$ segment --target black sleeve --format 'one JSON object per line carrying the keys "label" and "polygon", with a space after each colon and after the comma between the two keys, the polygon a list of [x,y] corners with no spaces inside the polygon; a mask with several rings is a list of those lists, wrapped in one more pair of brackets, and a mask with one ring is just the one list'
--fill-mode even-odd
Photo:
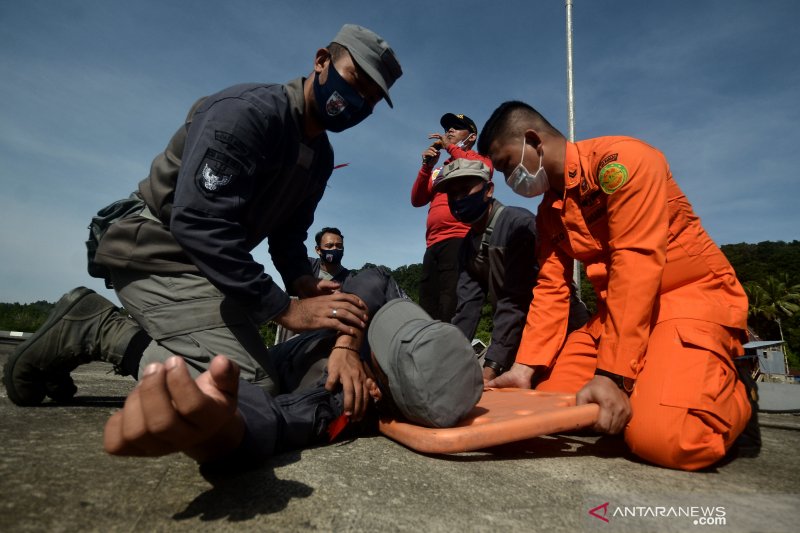
{"label": "black sleeve", "polygon": [[246,230],[241,223],[241,211],[253,194],[256,167],[260,159],[269,157],[270,147],[277,142],[283,126],[277,112],[270,123],[246,101],[235,98],[226,98],[197,113],[189,129],[177,183],[170,225],[172,234],[202,273],[220,290],[250,310],[256,322],[263,322],[282,312],[289,305],[289,297],[253,258],[247,245]]}
{"label": "black sleeve", "polygon": [[208,470],[221,471],[228,469],[239,470],[253,468],[270,456],[290,450],[303,448],[324,443],[330,440],[327,432],[329,424],[343,413],[343,400],[341,392],[330,392],[324,389],[324,378],[316,387],[273,397],[257,386],[243,380],[239,380],[238,408],[245,422],[245,432],[244,437],[238,448],[226,456],[210,462],[203,467]]}
{"label": "black sleeve", "polygon": [[535,221],[533,215],[522,217],[515,214],[515,218],[511,221],[504,244],[505,250],[503,265],[503,276],[496,291],[497,301],[493,321],[492,339],[485,358],[494,361],[508,368],[514,363],[532,298],[532,293],[538,273]]}
{"label": "black sleeve", "polygon": [[324,193],[325,187],[320,187],[316,194],[307,198],[303,203],[296,208],[291,216],[283,221],[279,227],[272,231],[268,239],[269,245],[269,251],[273,264],[280,274],[287,290],[293,295],[292,285],[294,281],[303,275],[312,275],[305,244],[308,229],[314,221],[314,215],[316,208]]}
{"label": "black sleeve", "polygon": [[485,290],[478,281],[471,275],[466,267],[467,260],[473,254],[477,252],[471,244],[472,237],[469,233],[463,240],[459,250],[458,269],[459,269],[457,287],[457,305],[455,314],[451,321],[470,341],[474,338],[480,320],[482,308],[484,304],[486,296]]}
{"label": "black sleeve", "polygon": [[370,318],[388,301],[399,298],[409,298],[388,271],[382,267],[371,267],[347,278],[342,285],[342,291],[356,295],[364,301],[368,308],[368,314]]}

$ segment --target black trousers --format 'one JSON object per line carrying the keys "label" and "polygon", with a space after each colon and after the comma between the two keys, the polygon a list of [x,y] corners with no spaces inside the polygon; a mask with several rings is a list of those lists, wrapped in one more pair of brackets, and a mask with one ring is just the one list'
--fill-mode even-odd
{"label": "black trousers", "polygon": [[457,302],[458,260],[459,249],[463,240],[462,238],[452,238],[434,244],[427,248],[424,255],[422,273],[419,290],[420,306],[434,319],[450,322],[455,313]]}

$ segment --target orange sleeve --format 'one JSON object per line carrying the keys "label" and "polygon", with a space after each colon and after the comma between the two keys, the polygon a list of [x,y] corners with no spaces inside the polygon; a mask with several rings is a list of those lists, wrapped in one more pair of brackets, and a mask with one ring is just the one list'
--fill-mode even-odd
{"label": "orange sleeve", "polygon": [[618,160],[603,167],[598,174],[598,180],[607,197],[609,273],[606,301],[607,313],[598,349],[598,368],[625,376],[633,377],[640,358],[646,351],[654,309],[658,298],[665,261],[668,238],[668,221],[667,186],[668,166],[663,154],[646,144],[634,140],[616,143],[608,151],[619,152]]}
{"label": "orange sleeve", "polygon": [[[537,222],[540,269],[519,347],[515,362],[531,366],[550,366],[563,345],[567,332],[570,304],[570,289],[573,272],[573,260],[565,253],[551,242],[552,231],[547,223],[540,207]],[[548,203],[544,200],[542,206]]]}

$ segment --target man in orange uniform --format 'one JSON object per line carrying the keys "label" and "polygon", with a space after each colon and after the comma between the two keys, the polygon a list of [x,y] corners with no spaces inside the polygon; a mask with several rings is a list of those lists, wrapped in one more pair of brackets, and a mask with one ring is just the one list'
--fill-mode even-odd
{"label": "man in orange uniform", "polygon": [[[729,262],[707,234],[673,177],[663,153],[643,142],[629,137],[604,137],[571,143],[533,108],[521,102],[506,102],[496,109],[484,127],[478,147],[506,177],[513,190],[527,197],[545,194],[536,216],[540,242],[540,272],[514,366],[488,386],[531,388],[546,391],[577,392],[578,404],[598,403],[601,411],[595,429],[609,434],[624,431],[627,445],[640,457],[662,466],[690,470],[706,467],[723,457],[747,424],[752,415],[747,390],[737,374],[732,358],[742,353],[740,341],[746,331],[747,299]],[[598,296],[598,312],[585,327],[566,335],[573,259],[581,260]]]}

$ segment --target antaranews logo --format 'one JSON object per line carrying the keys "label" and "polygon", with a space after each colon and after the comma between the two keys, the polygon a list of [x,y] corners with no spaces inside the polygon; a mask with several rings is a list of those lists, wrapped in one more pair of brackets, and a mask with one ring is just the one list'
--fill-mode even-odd
{"label": "antaranews logo", "polygon": [[605,502],[605,503],[593,508],[589,510],[589,514],[607,523],[610,521],[606,516],[608,511],[608,507],[610,502]]}
{"label": "antaranews logo", "polygon": [[609,501],[588,510],[588,514],[606,523],[617,518],[660,519],[687,518],[694,526],[703,525],[718,526],[727,524],[727,509],[723,506],[612,506]]}

